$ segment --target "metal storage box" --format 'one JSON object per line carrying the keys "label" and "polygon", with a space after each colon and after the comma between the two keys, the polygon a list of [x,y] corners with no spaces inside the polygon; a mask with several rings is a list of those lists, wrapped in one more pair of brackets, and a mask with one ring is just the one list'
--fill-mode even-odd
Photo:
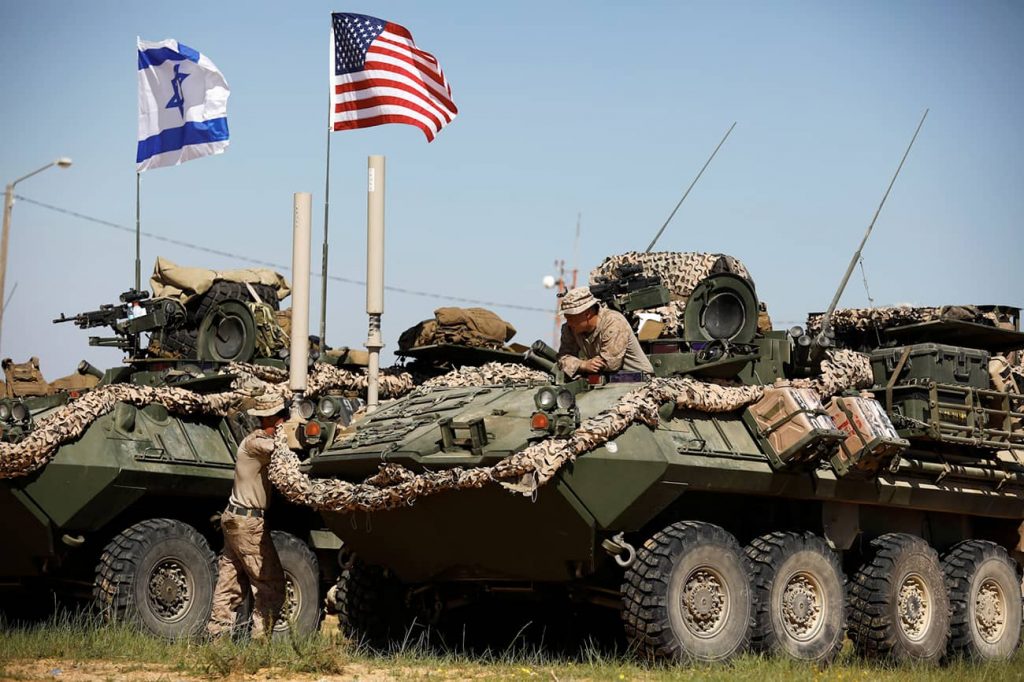
{"label": "metal storage box", "polygon": [[744,411],[743,419],[755,435],[773,468],[780,469],[803,463],[815,462],[832,454],[840,441],[846,438],[845,432],[838,430],[825,410],[817,393],[809,389],[784,387],[766,389],[762,398]]}
{"label": "metal storage box", "polygon": [[847,434],[836,453],[830,460],[836,474],[841,477],[850,476],[872,475],[887,465],[909,446],[909,442],[900,437],[880,403],[875,399],[856,396],[837,396],[830,401],[827,411],[837,427]]}

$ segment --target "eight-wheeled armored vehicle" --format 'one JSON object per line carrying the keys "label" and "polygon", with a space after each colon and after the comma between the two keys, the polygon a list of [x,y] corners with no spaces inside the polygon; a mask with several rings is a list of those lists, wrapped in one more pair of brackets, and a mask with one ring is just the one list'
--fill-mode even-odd
{"label": "eight-wheeled armored vehicle", "polygon": [[629,317],[656,307],[665,330],[642,339],[655,376],[624,374],[566,377],[551,349],[538,342],[528,355],[543,375],[423,387],[350,425],[304,462],[302,472],[324,490],[402,490],[402,499],[364,517],[350,494],[317,501],[326,524],[344,541],[346,564],[334,594],[343,628],[355,636],[384,639],[488,592],[560,593],[620,610],[631,645],[650,656],[714,661],[727,659],[749,647],[825,663],[838,653],[847,634],[863,655],[932,662],[954,655],[1004,660],[1020,643],[1022,614],[1020,565],[1024,527],[1024,406],[1012,352],[1024,347],[1018,308],[1007,306],[839,311],[827,319],[811,316],[807,329],[771,330],[748,273],[734,259],[714,257],[695,270],[688,254],[633,254],[629,268],[614,260],[598,271],[594,294]]}

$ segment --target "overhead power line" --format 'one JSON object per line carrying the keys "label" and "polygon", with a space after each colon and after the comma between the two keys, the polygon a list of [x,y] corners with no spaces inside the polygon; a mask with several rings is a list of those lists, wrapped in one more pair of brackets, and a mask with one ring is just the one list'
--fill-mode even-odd
{"label": "overhead power line", "polygon": [[[548,314],[549,309],[518,304],[496,302],[449,295],[431,292],[413,290],[408,288],[385,285],[386,290],[398,293],[440,300],[485,306],[506,308]],[[141,235],[154,240],[213,255],[244,261],[252,264],[269,267],[279,270],[287,270],[289,266],[264,260],[256,259],[141,230]],[[56,212],[122,231],[134,234],[135,228],[94,217],[19,195],[15,195],[16,199]],[[328,275],[327,279],[343,283],[364,286],[366,281],[333,275]],[[312,273],[313,276],[319,277],[321,273]]]}

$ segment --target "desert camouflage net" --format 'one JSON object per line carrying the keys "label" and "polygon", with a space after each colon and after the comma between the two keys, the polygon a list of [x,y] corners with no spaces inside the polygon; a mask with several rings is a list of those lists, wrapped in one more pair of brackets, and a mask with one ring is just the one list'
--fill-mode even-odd
{"label": "desert camouflage net", "polygon": [[809,388],[815,390],[824,400],[845,390],[870,387],[873,383],[873,375],[869,356],[864,354],[844,349],[833,349],[826,352],[826,359],[822,361],[820,375],[812,379],[796,379],[779,381],[776,385],[790,385],[797,388]]}
{"label": "desert camouflage net", "polygon": [[[411,505],[417,499],[444,491],[477,488],[496,481],[511,491],[531,496],[566,464],[614,439],[635,423],[657,426],[660,405],[673,401],[678,408],[715,412],[728,412],[740,409],[763,397],[764,387],[703,382],[691,377],[656,378],[624,396],[616,405],[584,421],[571,437],[552,438],[533,444],[489,467],[457,468],[416,473],[396,463],[382,463],[377,474],[359,483],[330,479],[314,479],[301,471],[299,457],[288,449],[283,435],[279,435],[269,471],[271,482],[288,500],[322,511],[341,512],[386,510]],[[847,351],[833,351],[823,364],[823,376],[806,384],[826,397],[847,389],[870,384],[870,366],[866,357]]]}
{"label": "desert camouflage net", "polygon": [[594,283],[597,277],[615,278],[618,266],[629,264],[638,264],[642,266],[646,276],[658,275],[675,297],[685,300],[690,296],[697,284],[711,274],[722,272],[730,272],[753,282],[745,266],[735,258],[726,255],[694,252],[629,252],[608,257],[590,273],[590,284]]}
{"label": "desert camouflage net", "polygon": [[547,373],[529,368],[522,365],[510,363],[490,362],[478,367],[467,366],[456,369],[443,375],[429,379],[421,384],[426,388],[446,387],[444,388],[522,384],[526,384],[542,382],[548,382],[552,379]]}
{"label": "desert camouflage net", "polygon": [[224,416],[242,402],[243,394],[234,391],[203,395],[185,389],[172,387],[151,387],[128,384],[114,384],[95,389],[39,420],[37,427],[17,443],[0,443],[0,479],[26,475],[45,465],[54,455],[61,444],[78,438],[98,418],[112,410],[117,403],[125,403],[139,407],[150,404],[160,404],[174,414],[185,415],[206,414]]}
{"label": "desert camouflage net", "polygon": [[[889,307],[846,309],[837,309],[832,316],[832,327],[837,335],[887,328],[936,320],[960,320],[994,325],[1000,321],[995,313],[983,311],[973,306],[914,307],[908,306],[893,306]],[[821,332],[823,312],[808,315],[807,322],[807,332],[813,336]]]}
{"label": "desert camouflage net", "polygon": [[[16,443],[0,443],[0,479],[27,475],[48,463],[61,445],[79,438],[95,420],[113,410],[117,403],[126,403],[139,407],[149,404],[160,404],[176,415],[203,415],[225,416],[231,411],[250,407],[254,398],[271,403],[276,395],[282,399],[290,397],[287,370],[248,363],[233,363],[224,370],[237,377],[229,391],[213,394],[201,394],[177,387],[150,387],[131,384],[114,384],[94,389],[39,420],[33,430]],[[366,392],[367,375],[318,364],[309,374],[307,396],[312,397],[329,390]],[[397,369],[383,369],[381,379],[381,397],[388,398],[403,395],[413,388],[412,376]]]}

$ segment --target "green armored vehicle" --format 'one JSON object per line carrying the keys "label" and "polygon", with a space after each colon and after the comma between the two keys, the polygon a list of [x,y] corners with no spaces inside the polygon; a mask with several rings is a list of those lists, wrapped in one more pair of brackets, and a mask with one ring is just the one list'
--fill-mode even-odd
{"label": "green armored vehicle", "polygon": [[[1017,307],[840,311],[826,321],[812,316],[807,329],[772,330],[748,272],[734,259],[703,254],[630,254],[607,262],[592,275],[594,293],[608,305],[647,326],[654,318],[637,314],[657,310],[661,334],[640,334],[656,375],[613,374],[571,379],[559,370],[554,352],[539,341],[526,356],[540,372],[481,370],[479,381],[432,382],[354,422],[276,483],[288,497],[320,509],[327,526],[344,541],[344,573],[332,596],[346,632],[373,640],[402,636],[414,620],[421,624],[487,593],[562,594],[620,611],[629,643],[650,657],[723,661],[749,648],[825,663],[838,653],[848,633],[860,654],[904,661],[936,662],[950,655],[1002,660],[1015,653],[1022,633],[1021,552],[1024,548],[1024,402],[1011,352],[1024,347]],[[1001,372],[1010,381],[999,385],[990,364]]]}
{"label": "green armored vehicle", "polygon": [[[224,371],[230,362],[255,362],[271,367],[285,365],[280,358],[270,358],[253,295],[262,299],[263,312],[271,316],[278,306],[277,290],[266,285],[216,281],[184,304],[171,297],[150,298],[147,292],[129,291],[116,304],[56,322],[73,321],[82,328],[111,327],[115,337],[90,339],[90,344],[124,349],[127,364],[101,372],[83,363],[81,372],[95,375],[86,388],[34,392],[50,394],[25,397],[8,381],[8,396],[0,402],[0,532],[5,542],[0,557],[0,607],[10,619],[25,613],[26,602],[53,604],[49,592],[93,599],[108,617],[133,620],[154,634],[172,637],[202,632],[210,612],[220,534],[212,522],[229,499],[237,444],[256,425],[243,413],[224,416],[179,413],[160,403],[127,399],[139,390],[175,388],[199,401],[227,390],[234,377]],[[334,555],[340,545],[308,509],[278,501],[267,516],[288,578],[287,614],[291,625],[306,633],[319,623],[321,580],[333,579]],[[339,396],[339,419],[347,419],[360,402]],[[317,554],[325,551],[333,560],[319,563]],[[102,404],[112,395],[116,404],[108,411]],[[49,443],[62,443],[47,455]]]}

